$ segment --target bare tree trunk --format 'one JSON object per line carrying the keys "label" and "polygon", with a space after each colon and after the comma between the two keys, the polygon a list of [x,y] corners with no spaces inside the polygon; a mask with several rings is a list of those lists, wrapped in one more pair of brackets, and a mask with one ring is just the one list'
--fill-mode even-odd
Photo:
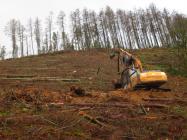
{"label": "bare tree trunk", "polygon": [[29,20],[29,29],[31,42],[31,47],[32,53],[34,56],[34,51],[33,38],[33,25],[31,17]]}
{"label": "bare tree trunk", "polygon": [[28,41],[28,37],[26,35],[26,40],[27,52],[27,57],[29,54],[29,46]]}

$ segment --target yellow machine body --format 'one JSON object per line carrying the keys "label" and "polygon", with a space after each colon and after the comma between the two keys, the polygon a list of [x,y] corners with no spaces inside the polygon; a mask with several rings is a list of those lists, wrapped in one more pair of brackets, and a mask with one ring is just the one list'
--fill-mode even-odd
{"label": "yellow machine body", "polygon": [[140,86],[160,87],[162,85],[167,82],[167,76],[165,72],[157,71],[145,71],[147,72],[143,72],[139,74],[135,73],[131,78],[131,82],[133,87]]}

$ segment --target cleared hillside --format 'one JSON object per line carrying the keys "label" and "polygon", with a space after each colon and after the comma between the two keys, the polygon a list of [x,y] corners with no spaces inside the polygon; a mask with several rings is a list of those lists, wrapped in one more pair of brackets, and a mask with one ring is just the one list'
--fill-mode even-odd
{"label": "cleared hillside", "polygon": [[[117,71],[117,60],[109,60],[109,53],[105,50],[98,50],[74,52],[61,52],[36,56],[32,56],[23,58],[0,61],[0,93],[0,118],[1,122],[0,127],[0,138],[5,139],[47,139],[124,139],[173,139],[187,138],[187,128],[186,124],[187,120],[187,78],[181,76],[171,75],[169,71],[171,65],[176,62],[174,50],[163,48],[161,49],[150,49],[138,50],[131,52],[141,58],[145,69],[149,70],[154,69],[159,69],[168,72],[169,82],[162,87],[171,90],[140,90],[132,91],[114,90],[111,81],[118,78]],[[70,90],[72,86],[76,86],[80,91],[86,93],[82,96],[76,95],[74,90]]]}
{"label": "cleared hillside", "polygon": [[[117,60],[110,60],[107,51],[103,50],[93,50],[91,51],[87,52],[82,51],[78,52],[60,52],[51,54],[36,56],[27,57],[18,59],[13,59],[2,61],[0,61],[0,70],[1,72],[0,77],[5,77],[10,76],[19,78],[19,76],[32,77],[51,77],[65,79],[80,79],[80,82],[74,83],[75,85],[82,86],[88,90],[103,90],[108,91],[113,89],[111,82],[114,79],[118,78],[117,71]],[[177,63],[175,60],[176,57],[172,49],[144,49],[142,50],[132,52],[136,55],[136,56],[140,58],[143,64],[144,69],[149,70],[153,70],[153,69],[157,70],[168,71],[172,63]],[[35,86],[56,89],[64,90],[69,89],[69,86],[73,84],[71,83],[56,81],[36,81],[38,80],[28,82],[23,80],[6,80],[2,79],[4,80],[0,80],[1,84],[0,86],[5,86],[12,87],[33,85]]]}

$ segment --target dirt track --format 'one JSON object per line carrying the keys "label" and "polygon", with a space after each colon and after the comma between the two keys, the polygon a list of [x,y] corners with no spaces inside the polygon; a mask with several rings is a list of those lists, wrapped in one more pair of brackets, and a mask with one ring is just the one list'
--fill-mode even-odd
{"label": "dirt track", "polygon": [[[117,67],[115,61],[109,61],[108,54],[104,51],[93,51],[91,52],[70,52],[47,55],[10,60],[0,62],[0,72],[1,70],[0,81],[1,98],[0,117],[1,123],[0,138],[5,139],[67,139],[144,139],[174,139],[187,138],[187,85],[187,78],[169,76],[169,82],[162,88],[168,88],[172,91],[154,90],[138,90],[134,91],[114,90],[111,83],[112,79],[117,78]],[[71,83],[62,81],[32,80],[23,80],[25,77],[30,78],[35,77],[39,78],[44,77],[52,77],[68,79],[78,79],[81,81]],[[85,96],[79,96],[69,89],[72,85],[79,87],[85,92]],[[9,79],[13,77],[18,79]]]}

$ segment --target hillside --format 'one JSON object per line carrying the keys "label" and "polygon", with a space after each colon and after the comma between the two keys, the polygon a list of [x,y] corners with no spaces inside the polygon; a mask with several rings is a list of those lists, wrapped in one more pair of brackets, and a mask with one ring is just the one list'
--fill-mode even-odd
{"label": "hillside", "polygon": [[[15,59],[11,59],[3,61],[0,61],[0,69],[1,73],[0,77],[13,76],[11,77],[18,76],[43,77],[52,77],[68,79],[80,79],[80,82],[74,84],[79,86],[83,86],[85,88],[89,90],[104,90],[109,91],[113,89],[111,82],[114,79],[118,77],[117,72],[117,60],[109,60],[109,54],[104,50],[102,49],[98,51],[96,50],[88,52],[81,51],[79,52],[61,52],[44,55],[36,56],[32,56],[23,58]],[[144,69],[149,70],[161,70],[169,72],[168,74],[170,74],[169,68],[172,63],[177,63],[175,54],[173,49],[165,49],[145,49],[137,51],[131,52],[141,59]],[[69,89],[69,86],[73,84],[65,83],[57,81],[48,82],[42,81],[29,82],[12,80],[11,81],[7,80],[3,80],[2,86],[10,86],[14,87],[21,86],[27,86],[31,85],[41,87],[52,89],[62,90]],[[8,83],[8,85],[5,84]]]}
{"label": "hillside", "polygon": [[[0,138],[5,139],[14,139],[18,138],[23,139],[79,139],[149,139],[183,139],[187,138],[187,128],[186,124],[187,118],[187,78],[180,76],[182,73],[174,73],[170,71],[171,65],[177,63],[174,49],[162,48],[149,49],[135,50],[132,53],[138,56],[142,61],[144,68],[148,70],[155,69],[166,71],[169,79],[167,84],[162,87],[169,90],[140,90],[132,91],[114,90],[111,80],[118,78],[117,71],[117,64],[116,60],[110,60],[107,51],[103,49],[97,50],[73,52],[73,51],[60,52],[49,54],[0,61],[0,88],[1,94],[0,105],[0,117],[1,123]],[[85,92],[85,96],[78,96],[71,90],[73,85],[78,88],[83,92]]]}

